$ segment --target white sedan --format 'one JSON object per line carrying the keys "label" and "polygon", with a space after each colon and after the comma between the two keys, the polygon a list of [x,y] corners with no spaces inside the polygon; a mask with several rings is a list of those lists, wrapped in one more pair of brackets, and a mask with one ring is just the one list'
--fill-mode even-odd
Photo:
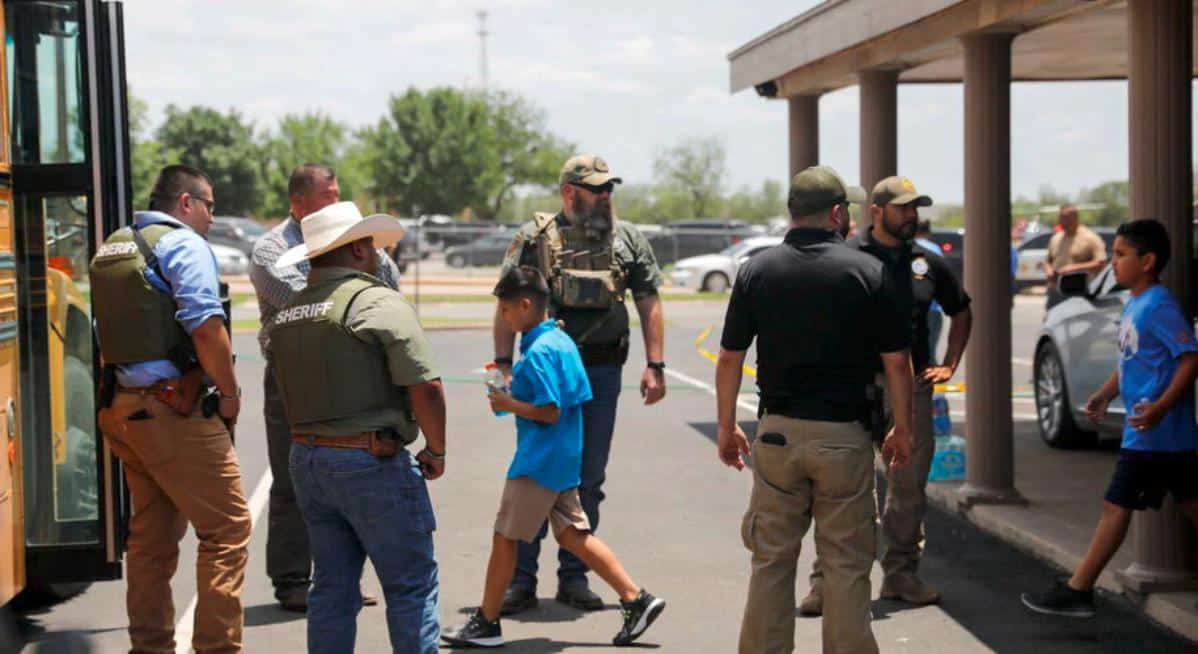
{"label": "white sedan", "polygon": [[671,281],[677,286],[704,291],[723,293],[729,290],[740,265],[749,258],[764,250],[783,243],[783,236],[762,236],[748,238],[732,245],[718,253],[685,258],[676,262],[670,274]]}
{"label": "white sedan", "polygon": [[209,243],[210,246],[218,262],[219,274],[223,276],[243,275],[248,272],[248,257],[240,250],[230,246],[213,243]]}

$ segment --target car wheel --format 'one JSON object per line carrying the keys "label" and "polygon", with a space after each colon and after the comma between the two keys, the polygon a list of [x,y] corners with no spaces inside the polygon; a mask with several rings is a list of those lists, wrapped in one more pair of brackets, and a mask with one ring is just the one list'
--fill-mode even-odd
{"label": "car wheel", "polygon": [[466,259],[463,255],[457,254],[448,256],[446,263],[451,267],[458,268],[462,268],[466,266]]}
{"label": "car wheel", "polygon": [[701,287],[702,291],[717,293],[721,293],[725,292],[729,289],[730,283],[728,278],[723,272],[713,272],[706,275],[703,280]]}
{"label": "car wheel", "polygon": [[1082,430],[1077,424],[1073,417],[1069,395],[1065,380],[1064,369],[1055,346],[1049,342],[1039,348],[1035,359],[1034,376],[1035,398],[1037,413],[1037,420],[1042,440],[1052,448],[1071,449],[1090,447],[1096,443],[1097,437],[1095,433]]}

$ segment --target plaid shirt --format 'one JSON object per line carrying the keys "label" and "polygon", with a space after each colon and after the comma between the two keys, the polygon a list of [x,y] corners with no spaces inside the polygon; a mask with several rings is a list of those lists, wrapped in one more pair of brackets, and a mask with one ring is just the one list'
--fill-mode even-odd
{"label": "plaid shirt", "polygon": [[[267,327],[277,313],[287,305],[295,294],[306,287],[310,266],[307,260],[283,269],[276,268],[274,264],[285,251],[304,243],[299,221],[289,217],[263,235],[255,242],[251,257],[249,274],[257,296],[261,323],[258,339],[263,353],[267,352],[269,341],[267,334]],[[379,278],[398,291],[399,272],[393,261],[383,251],[379,250]]]}

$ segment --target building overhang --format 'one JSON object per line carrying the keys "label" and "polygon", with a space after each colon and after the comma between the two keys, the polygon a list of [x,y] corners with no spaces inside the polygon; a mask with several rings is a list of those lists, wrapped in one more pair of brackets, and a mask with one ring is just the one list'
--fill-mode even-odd
{"label": "building overhang", "polygon": [[900,83],[955,83],[963,80],[964,52],[961,37],[976,33],[1007,32],[1016,34],[1012,51],[1012,79],[1018,81],[1049,81],[1126,79],[1128,70],[1128,11],[1124,0],[854,0],[828,0],[801,15],[760,36],[729,54],[731,92],[765,84],[776,97],[817,94],[856,84],[860,70],[898,70]]}

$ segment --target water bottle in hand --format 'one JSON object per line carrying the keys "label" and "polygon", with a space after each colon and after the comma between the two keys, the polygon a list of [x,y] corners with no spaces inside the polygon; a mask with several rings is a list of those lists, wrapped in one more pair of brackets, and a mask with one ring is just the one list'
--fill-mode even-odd
{"label": "water bottle in hand", "polygon": [[[496,393],[509,393],[509,391],[504,374],[497,364],[493,362],[489,362],[485,366],[484,382],[486,386],[488,395]],[[506,411],[495,411],[495,416],[504,416],[510,413]]]}

